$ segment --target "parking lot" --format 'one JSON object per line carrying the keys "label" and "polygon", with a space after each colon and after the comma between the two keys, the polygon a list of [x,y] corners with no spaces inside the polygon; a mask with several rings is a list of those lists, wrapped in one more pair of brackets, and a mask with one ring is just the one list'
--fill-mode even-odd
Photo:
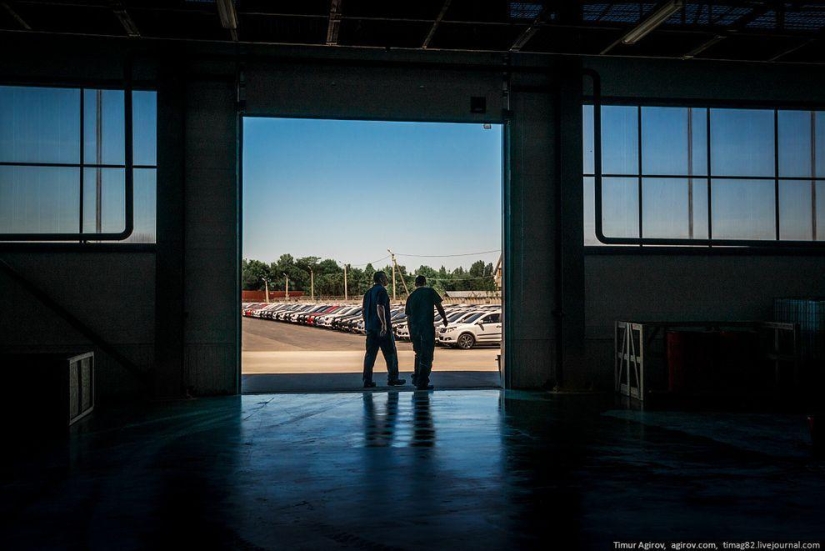
{"label": "parking lot", "polygon": [[[249,317],[242,317],[242,370],[244,374],[270,373],[275,374],[328,373],[361,373],[365,343],[363,335],[333,331],[293,324],[275,323],[268,320]],[[433,371],[498,371],[497,357],[501,351],[499,345],[486,345],[467,350],[436,347]],[[412,372],[414,354],[410,342],[398,341],[397,345],[401,373]],[[376,366],[376,373],[380,373],[384,368],[383,358],[379,356]]]}

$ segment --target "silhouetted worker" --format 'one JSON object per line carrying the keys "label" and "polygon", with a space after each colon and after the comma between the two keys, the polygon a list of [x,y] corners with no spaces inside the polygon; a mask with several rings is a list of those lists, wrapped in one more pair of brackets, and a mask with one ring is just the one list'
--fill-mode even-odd
{"label": "silhouetted worker", "polygon": [[364,388],[372,388],[376,386],[373,380],[373,367],[380,347],[387,365],[388,375],[388,385],[393,386],[405,385],[406,381],[398,378],[399,373],[397,355],[391,323],[390,314],[390,303],[388,294],[385,287],[389,281],[384,272],[380,271],[373,275],[374,285],[363,297],[362,314],[365,323],[366,341],[366,351],[363,370],[363,380]]}
{"label": "silhouetted worker", "polygon": [[442,305],[442,299],[438,293],[430,287],[426,287],[426,278],[420,274],[415,280],[415,289],[407,299],[405,310],[407,317],[410,336],[415,354],[414,372],[412,380],[418,390],[430,390],[434,387],[429,384],[429,377],[431,372],[434,353],[435,343],[434,308],[438,310],[445,328],[448,324],[447,317]]}

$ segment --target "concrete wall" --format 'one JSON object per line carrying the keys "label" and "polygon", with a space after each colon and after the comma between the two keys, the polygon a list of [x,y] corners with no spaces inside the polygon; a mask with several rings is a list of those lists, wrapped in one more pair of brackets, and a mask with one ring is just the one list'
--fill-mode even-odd
{"label": "concrete wall", "polygon": [[[787,296],[821,296],[825,287],[825,254],[803,254],[732,253],[728,251],[675,253],[656,251],[644,253],[626,247],[612,252],[589,249],[585,256],[587,363],[568,383],[574,386],[611,388],[613,383],[613,323],[617,320],[771,320],[773,315],[773,298]],[[791,106],[822,108],[825,103],[825,80],[822,73],[809,68],[753,63],[741,63],[616,60],[586,59],[584,65],[600,73],[604,98],[636,102],[690,102],[701,105],[739,105],[765,108]],[[585,93],[591,92],[587,81]]]}
{"label": "concrete wall", "polygon": [[688,256],[668,254],[643,255],[618,253],[588,255],[585,260],[587,297],[586,304],[588,349],[591,362],[589,369],[581,373],[582,383],[609,389],[613,382],[613,326],[615,320],[636,321],[664,321],[715,320],[722,321],[773,320],[773,298],[796,296],[820,296],[825,288],[825,256],[692,255]]}
{"label": "concrete wall", "polygon": [[[143,370],[153,370],[150,392],[157,396],[234,393],[239,391],[239,270],[240,250],[238,113],[249,115],[507,123],[509,169],[503,179],[503,240],[505,252],[505,380],[513,388],[612,386],[612,364],[609,347],[614,319],[631,317],[748,319],[767,318],[773,296],[822,294],[825,270],[822,256],[645,255],[628,252],[586,254],[582,245],[581,126],[582,63],[600,72],[605,95],[638,98],[675,98],[695,100],[825,102],[823,77],[802,68],[757,65],[515,57],[518,68],[509,72],[496,56],[254,48],[245,53],[208,46],[135,45],[127,41],[69,40],[53,37],[27,37],[14,46],[23,55],[0,59],[0,82],[62,80],[91,83],[118,80],[125,53],[134,49],[137,75],[158,90],[159,117],[158,196],[158,244],[147,248],[117,251],[0,246],[0,256],[36,283],[66,301],[64,305]],[[0,274],[0,350],[88,346],[88,340],[77,334],[7,277]],[[105,357],[99,364],[99,390],[108,395],[136,394],[138,386],[124,369]],[[471,97],[485,97],[487,113],[470,113]]]}
{"label": "concrete wall", "polygon": [[152,253],[50,252],[46,253],[3,253],[0,257],[18,273],[42,291],[32,294],[4,272],[0,272],[0,350],[15,352],[37,352],[72,353],[91,350],[96,352],[96,383],[100,398],[129,396],[143,391],[140,378],[96,347],[74,327],[42,304],[39,299],[41,295],[49,295],[83,324],[113,346],[143,373],[151,369],[154,362],[155,313],[154,308],[155,289],[154,284],[155,259]]}
{"label": "concrete wall", "polygon": [[236,393],[240,391],[238,362],[240,337],[238,330],[240,311],[240,279],[238,271],[239,245],[238,196],[238,120],[235,110],[235,87],[233,81],[205,80],[190,82],[187,87],[185,205],[185,270],[188,282],[196,281],[197,285],[188,285],[185,300],[185,385],[197,394]]}

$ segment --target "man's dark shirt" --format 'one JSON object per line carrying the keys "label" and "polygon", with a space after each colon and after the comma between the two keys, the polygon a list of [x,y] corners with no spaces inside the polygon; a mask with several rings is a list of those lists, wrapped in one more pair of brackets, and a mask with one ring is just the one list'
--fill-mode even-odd
{"label": "man's dark shirt", "polygon": [[384,286],[376,283],[364,296],[363,301],[363,310],[365,317],[365,331],[380,331],[382,327],[380,318],[377,313],[377,306],[381,305],[384,310],[384,317],[388,331],[392,330],[390,315],[390,302],[388,294]]}
{"label": "man's dark shirt", "polygon": [[435,305],[441,303],[442,299],[438,293],[429,287],[418,287],[410,295],[407,300],[405,311],[409,325],[411,331],[420,331],[428,328],[433,329],[434,325],[434,311]]}

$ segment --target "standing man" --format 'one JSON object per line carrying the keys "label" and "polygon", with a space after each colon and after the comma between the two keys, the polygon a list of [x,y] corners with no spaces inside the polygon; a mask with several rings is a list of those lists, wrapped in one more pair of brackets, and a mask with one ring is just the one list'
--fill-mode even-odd
{"label": "standing man", "polygon": [[412,380],[418,390],[432,390],[433,386],[429,384],[429,377],[431,372],[434,353],[435,341],[434,308],[438,310],[445,328],[448,324],[447,317],[442,305],[442,299],[436,291],[426,286],[426,278],[420,274],[415,280],[415,289],[407,299],[405,310],[407,317],[411,340],[415,354],[414,372]]}
{"label": "standing man", "polygon": [[373,368],[379,347],[387,364],[388,376],[388,385],[393,386],[401,386],[407,382],[403,379],[399,379],[398,362],[390,316],[390,302],[386,287],[388,280],[384,272],[380,271],[373,275],[374,285],[363,297],[362,314],[365,323],[366,341],[366,351],[363,370],[363,388],[373,388],[377,385],[373,380]]}

